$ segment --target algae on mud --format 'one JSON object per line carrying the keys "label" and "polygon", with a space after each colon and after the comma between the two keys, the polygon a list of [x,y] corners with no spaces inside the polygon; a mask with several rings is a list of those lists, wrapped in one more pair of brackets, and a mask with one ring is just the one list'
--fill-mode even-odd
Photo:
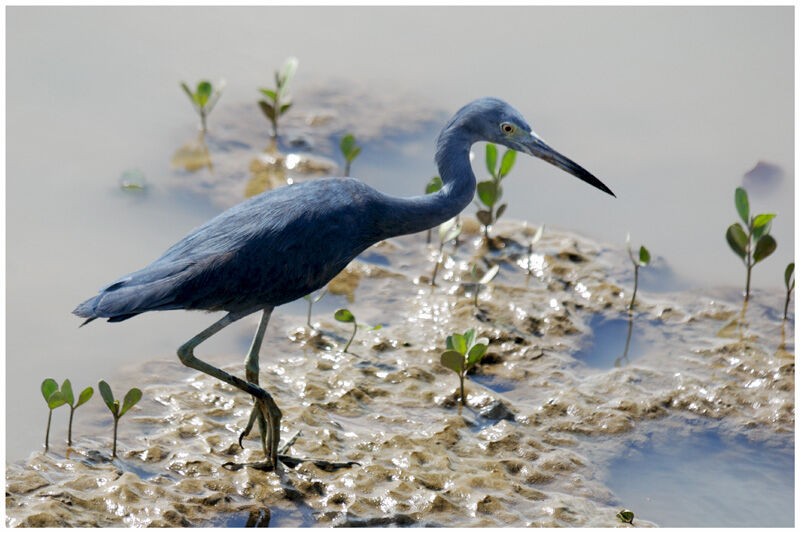
{"label": "algae on mud", "polygon": [[[619,499],[604,476],[608,457],[642,432],[668,431],[699,417],[717,431],[767,442],[776,435],[793,442],[794,412],[793,321],[785,323],[780,343],[781,322],[752,299],[746,317],[727,327],[742,311],[712,293],[681,292],[651,295],[643,285],[634,327],[643,331],[634,358],[614,367],[595,368],[580,358],[599,316],[611,321],[625,312],[632,280],[607,274],[624,271],[625,253],[564,231],[550,230],[539,242],[531,276],[527,275],[527,244],[533,230],[516,223],[499,224],[496,250],[480,249],[479,224],[466,217],[465,239],[443,264],[438,288],[425,283],[436,255],[421,233],[381,243],[364,252],[371,262],[355,261],[342,273],[354,301],[348,306],[367,322],[388,325],[358,337],[348,354],[340,351],[345,339],[326,333],[337,329],[332,320],[322,320],[319,331],[304,327],[305,315],[276,314],[260,378],[284,410],[285,437],[303,432],[290,450],[291,455],[361,463],[353,468],[328,473],[308,463],[278,472],[224,470],[222,463],[260,460],[260,450],[254,436],[241,451],[235,441],[250,412],[249,398],[212,378],[185,373],[170,354],[145,375],[157,376],[120,437],[120,460],[110,463],[91,450],[106,449],[106,443],[81,438],[72,457],[36,454],[8,469],[7,525],[227,525],[270,521],[272,525],[615,526],[620,507],[636,511],[636,526],[659,524],[647,512]],[[470,327],[491,340],[486,356],[467,384],[468,408],[459,409],[457,384],[437,360],[447,334]],[[470,268],[480,254],[502,266],[492,286],[484,290],[478,310],[473,307]],[[224,368],[240,372],[242,363],[229,357]],[[754,514],[762,491],[751,485]],[[708,472],[707,485],[716,491],[713,472]]]}

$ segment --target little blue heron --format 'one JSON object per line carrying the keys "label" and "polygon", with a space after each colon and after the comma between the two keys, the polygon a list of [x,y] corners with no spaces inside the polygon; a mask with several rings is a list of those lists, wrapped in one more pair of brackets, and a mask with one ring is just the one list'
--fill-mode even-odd
{"label": "little blue heron", "polygon": [[[497,143],[544,160],[613,196],[612,191],[586,170],[549,147],[535,133],[517,110],[497,98],[479,98],[460,109],[447,123],[437,139],[435,159],[444,185],[437,193],[405,199],[390,197],[352,178],[328,178],[290,185],[259,194],[233,207],[191,232],[149,266],[123,277],[101,289],[98,295],[80,304],[72,313],[87,319],[84,324],[101,317],[111,322],[119,322],[148,311],[175,309],[225,311],[226,315],[182,345],[177,351],[181,363],[219,379],[253,396],[255,404],[241,441],[258,419],[266,468],[277,468],[281,413],[272,396],[259,386],[259,352],[272,309],[322,288],[367,247],[382,240],[429,229],[459,214],[472,201],[477,184],[468,159],[471,145],[479,141]],[[263,312],[245,362],[245,380],[230,374],[195,357],[195,347],[230,324],[257,311]]]}

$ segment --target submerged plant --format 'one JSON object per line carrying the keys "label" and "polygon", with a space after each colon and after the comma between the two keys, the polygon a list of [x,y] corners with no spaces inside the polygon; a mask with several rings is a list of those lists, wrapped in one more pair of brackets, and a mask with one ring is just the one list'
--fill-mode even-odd
{"label": "submerged plant", "polygon": [[288,86],[294,75],[298,66],[298,59],[291,57],[284,62],[283,68],[279,71],[275,71],[275,89],[259,88],[260,92],[266,97],[258,102],[259,106],[266,117],[270,120],[273,130],[273,139],[278,138],[278,123],[279,117],[283,115],[289,110],[292,105],[291,99],[288,93]]}
{"label": "submerged plant", "polygon": [[318,295],[317,297],[313,298],[311,294],[305,295],[304,298],[308,301],[307,324],[308,326],[313,328],[311,323],[311,319],[312,305],[317,303],[324,297],[328,290],[326,286]]}
{"label": "submerged plant", "polygon": [[195,91],[192,91],[185,82],[181,82],[181,86],[189,98],[195,110],[199,115],[201,119],[201,128],[203,133],[207,133],[207,125],[206,123],[207,117],[213,109],[220,97],[225,85],[225,80],[220,80],[218,89],[214,90],[212,83],[206,80],[203,80],[198,83]]}
{"label": "submerged plant", "polygon": [[754,265],[763,260],[774,252],[777,246],[775,239],[769,233],[772,219],[777,215],[773,214],[760,214],[756,216],[750,216],[748,196],[746,190],[740,187],[735,190],[735,204],[738,214],[746,226],[747,231],[737,222],[728,227],[726,234],[727,241],[732,250],[742,259],[747,271],[745,294],[745,301],[749,301],[750,291],[751,271]]}
{"label": "submerged plant", "polygon": [[345,323],[353,323],[353,332],[343,351],[346,352],[354,339],[358,328],[365,328],[371,330],[377,330],[382,328],[382,325],[370,326],[361,325],[357,324],[356,319],[352,312],[348,309],[344,308],[340,308],[334,312],[334,318],[338,321]]}
{"label": "submerged plant", "polygon": [[351,134],[347,134],[340,140],[340,149],[346,161],[344,175],[349,178],[351,163],[361,153],[361,147],[355,144],[355,137]]}
{"label": "submerged plant", "polygon": [[114,420],[113,445],[112,458],[116,458],[117,431],[119,419],[142,398],[142,392],[137,388],[133,388],[128,391],[125,396],[121,407],[119,401],[115,399],[110,387],[105,381],[100,381],[98,385],[101,395],[105,403],[111,412]]}
{"label": "submerged plant", "polygon": [[542,237],[545,226],[543,223],[537,230],[534,235],[531,239],[528,246],[527,255],[527,275],[530,276],[532,275],[532,267],[533,247]]}
{"label": "submerged plant", "polygon": [[495,264],[479,279],[477,275],[477,266],[473,265],[470,272],[475,284],[474,305],[477,309],[478,301],[478,296],[481,286],[482,285],[486,285],[492,281],[499,271],[499,264]]}
{"label": "submerged plant", "polygon": [[783,319],[787,320],[788,310],[791,294],[795,286],[795,283],[793,275],[794,271],[794,262],[791,262],[786,268],[784,274],[785,285],[787,290],[785,304],[784,308]]}
{"label": "submerged plant", "polygon": [[462,405],[466,405],[466,399],[464,385],[464,379],[468,371],[480,361],[488,348],[489,341],[486,337],[476,338],[475,328],[471,328],[462,335],[457,333],[447,337],[446,344],[447,350],[441,354],[440,359],[442,365],[452,370],[458,374],[460,382],[460,396]]}
{"label": "submerged plant", "polygon": [[439,266],[443,259],[443,248],[446,243],[458,237],[462,229],[461,223],[457,223],[456,217],[443,223],[439,227],[439,233],[440,243],[436,261],[430,283],[431,286],[435,285],[435,280]]}
{"label": "submerged plant", "polygon": [[626,238],[626,246],[629,257],[634,266],[634,288],[631,301],[628,307],[629,311],[632,311],[635,304],[635,299],[638,288],[638,271],[640,267],[646,267],[650,261],[650,252],[642,245],[639,250],[638,261],[633,255],[630,242],[630,234],[628,234]]}
{"label": "submerged plant", "polygon": [[627,509],[623,509],[617,513],[616,518],[623,522],[623,523],[627,523],[633,525],[634,515],[633,511]]}
{"label": "submerged plant", "polygon": [[73,417],[75,409],[88,401],[92,396],[94,391],[92,387],[85,388],[79,395],[77,403],[75,401],[70,381],[66,378],[61,387],[61,392],[65,400],[65,402],[70,408],[70,412],[68,428],[68,446],[71,446],[72,442],[71,438]]}
{"label": "submerged plant", "polygon": [[[443,184],[442,180],[440,176],[437,175],[432,177],[426,186],[425,190],[425,194],[431,194],[437,192],[442,188]],[[427,238],[426,242],[430,245],[432,233],[432,228],[427,230]]]}
{"label": "submerged plant", "polygon": [[497,161],[497,147],[489,142],[486,147],[486,167],[492,179],[477,183],[477,193],[479,201],[487,208],[478,210],[476,216],[484,227],[484,236],[488,241],[489,235],[489,227],[499,219],[507,208],[507,204],[499,205],[495,212],[495,207],[499,202],[502,196],[501,180],[512,170],[517,152],[511,149],[506,150],[498,168]]}
{"label": "submerged plant", "polygon": [[46,378],[41,385],[41,391],[49,409],[45,443],[45,452],[49,451],[49,433],[51,425],[52,411],[57,408],[66,403],[64,396],[59,389],[57,382],[50,378]]}

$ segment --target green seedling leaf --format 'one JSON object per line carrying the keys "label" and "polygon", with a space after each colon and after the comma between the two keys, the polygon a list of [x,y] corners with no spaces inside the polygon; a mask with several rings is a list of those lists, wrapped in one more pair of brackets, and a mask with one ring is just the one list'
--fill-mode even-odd
{"label": "green seedling leaf", "polygon": [[124,398],[122,408],[119,414],[121,416],[123,415],[131,408],[137,403],[138,403],[142,396],[142,391],[137,388],[131,388],[127,393]]}
{"label": "green seedling leaf", "polygon": [[342,308],[335,311],[334,316],[336,320],[341,322],[350,323],[355,322],[355,318],[353,314],[347,309]]}
{"label": "green seedling leaf", "polygon": [[476,214],[476,218],[485,226],[491,225],[492,221],[491,215],[489,211],[483,210],[479,210]]}
{"label": "green seedling leaf", "polygon": [[263,94],[274,102],[277,98],[277,95],[275,91],[269,89],[265,89],[261,88],[260,91]]}
{"label": "green seedling leaf", "polygon": [[504,154],[502,159],[499,173],[499,177],[502,178],[506,176],[510,172],[514,165],[516,156],[516,151],[512,149],[508,149]]}
{"label": "green seedling leaf", "polygon": [[[795,266],[794,262],[790,262],[787,266],[784,273],[785,285],[787,289],[791,289],[794,285],[792,278]],[[791,286],[789,285],[791,281]]]}
{"label": "green seedling leaf", "polygon": [[65,379],[61,387],[61,392],[65,400],[68,405],[73,406],[74,402],[74,397],[71,385],[69,379]]}
{"label": "green seedling leaf", "polygon": [[488,348],[488,346],[484,344],[475,344],[469,351],[467,357],[467,368],[470,368],[479,362],[482,358]]}
{"label": "green seedling leaf", "polygon": [[745,225],[749,225],[750,222],[749,217],[749,204],[747,192],[743,188],[738,187],[735,192],[735,203],[737,211]]}
{"label": "green seedling leaf", "polygon": [[769,234],[763,236],[757,241],[753,255],[754,263],[758,263],[773,253],[777,246],[777,241]]}
{"label": "green seedling leaf", "polygon": [[47,403],[52,394],[58,390],[58,385],[56,381],[51,378],[47,378],[42,382],[41,387],[41,391],[44,398]]}
{"label": "green seedling leaf", "polygon": [[634,519],[634,514],[631,510],[624,509],[617,513],[616,518],[625,523],[632,524]]}
{"label": "green seedling leaf", "polygon": [[493,181],[485,181],[477,184],[477,192],[479,198],[484,205],[491,207],[495,204],[501,195],[499,186]]}
{"label": "green seedling leaf", "polygon": [[274,115],[274,108],[270,104],[265,101],[261,100],[258,103],[262,111],[270,120],[274,120],[275,116]]}
{"label": "green seedling leaf", "polygon": [[475,338],[476,333],[474,328],[471,328],[464,333],[464,337],[466,344],[467,349],[471,348],[474,344]]}
{"label": "green seedling leaf", "polygon": [[758,214],[753,220],[753,229],[758,228],[763,226],[770,222],[774,218],[776,217],[776,214]]}
{"label": "green seedling leaf", "polygon": [[66,403],[66,399],[62,393],[63,392],[57,390],[57,391],[53,392],[47,400],[48,406],[50,409],[54,409]]}
{"label": "green seedling leaf", "polygon": [[346,158],[349,155],[355,146],[355,138],[353,134],[344,135],[340,141],[340,147],[341,151]]}
{"label": "green seedling leaf", "polygon": [[280,108],[280,113],[278,114],[282,115],[284,114],[291,108],[292,104],[290,101],[289,103],[283,104]]}
{"label": "green seedling leaf", "polygon": [[733,251],[743,259],[745,258],[748,239],[747,236],[739,223],[735,223],[728,227],[726,234],[726,238],[729,245]]}
{"label": "green seedling leaf", "polygon": [[479,284],[487,284],[492,281],[497,274],[499,270],[499,264],[496,264],[490,268],[483,276],[480,280]]}
{"label": "green seedling leaf", "polygon": [[499,219],[505,211],[507,207],[507,204],[503,204],[499,206],[495,215],[495,219]]}
{"label": "green seedling leaf", "polygon": [[359,155],[361,151],[361,147],[355,147],[350,153],[347,158],[348,161],[352,161]]}
{"label": "green seedling leaf", "polygon": [[450,369],[459,374],[463,371],[465,361],[464,356],[456,351],[452,350],[449,350],[442,353],[440,359],[442,365]]}
{"label": "green seedling leaf", "polygon": [[92,387],[88,387],[82,391],[79,396],[78,401],[75,407],[77,407],[85,403],[93,396],[94,390]]}
{"label": "green seedling leaf", "polygon": [[640,247],[639,256],[639,262],[640,266],[647,266],[649,263],[651,258],[650,255],[649,251],[643,246]]}
{"label": "green seedling leaf", "polygon": [[438,176],[433,176],[427,185],[425,191],[426,194],[430,194],[438,191],[442,189],[443,183],[441,177],[437,175]]}
{"label": "green seedling leaf", "polygon": [[198,105],[202,108],[207,104],[209,100],[212,93],[212,84],[209,82],[204,80],[199,82],[197,86],[197,90],[194,98]]}
{"label": "green seedling leaf", "polygon": [[446,346],[448,350],[454,350],[452,335],[446,338]]}
{"label": "green seedling leaf", "polygon": [[497,163],[497,147],[493,144],[490,143],[486,145],[486,166],[488,171],[490,175],[495,176],[495,171]]}
{"label": "green seedling leaf", "polygon": [[114,397],[110,387],[105,381],[100,381],[98,384],[101,396],[108,407],[112,412],[112,413],[116,414],[116,411],[114,407],[115,403]]}
{"label": "green seedling leaf", "polygon": [[452,343],[453,349],[459,353],[463,356],[467,351],[467,345],[465,337],[460,334],[456,333],[452,335]]}

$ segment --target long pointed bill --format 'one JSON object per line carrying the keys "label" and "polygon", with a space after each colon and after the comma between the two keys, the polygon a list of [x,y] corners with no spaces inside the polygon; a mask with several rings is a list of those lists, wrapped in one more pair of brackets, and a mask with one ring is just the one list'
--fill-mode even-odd
{"label": "long pointed bill", "polygon": [[615,197],[614,193],[598,179],[579,165],[568,158],[560,154],[545,143],[532,133],[530,139],[522,143],[523,151],[533,156],[544,160],[556,166],[589,184]]}

